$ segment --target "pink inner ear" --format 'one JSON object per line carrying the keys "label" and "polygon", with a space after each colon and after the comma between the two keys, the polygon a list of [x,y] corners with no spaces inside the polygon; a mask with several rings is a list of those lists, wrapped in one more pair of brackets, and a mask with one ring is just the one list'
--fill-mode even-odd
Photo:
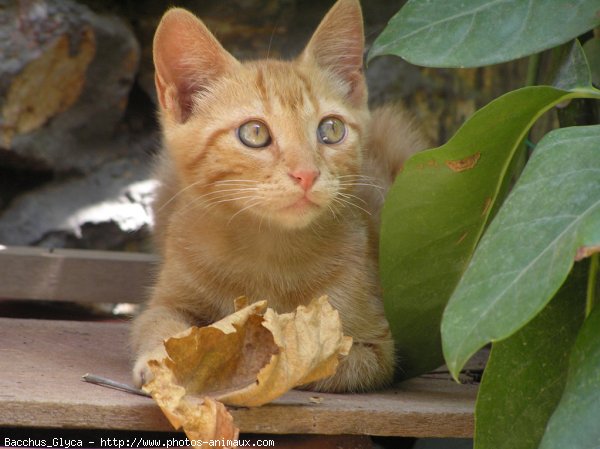
{"label": "pink inner ear", "polygon": [[195,90],[192,82],[186,79],[182,79],[177,87],[177,100],[179,111],[179,118],[181,122],[185,122],[191,114],[193,107],[193,94],[203,89],[199,85]]}
{"label": "pink inner ear", "polygon": [[178,88],[179,96],[179,100],[181,109],[185,112],[185,120],[191,111],[193,106],[192,94],[196,91],[200,91],[200,88],[194,90],[192,82],[186,79]]}
{"label": "pink inner ear", "polygon": [[191,113],[193,105],[192,96],[194,92],[190,83],[184,84],[167,83],[161,79],[157,70],[155,77],[155,82],[158,99],[162,109],[171,113],[174,119],[179,122],[185,122]]}
{"label": "pink inner ear", "polygon": [[161,106],[165,112],[177,121],[184,122],[188,119],[193,107],[193,94],[205,89],[219,77],[238,62],[224,49],[200,20],[191,13],[181,8],[174,8],[165,13],[155,33],[153,53],[156,72],[156,87]]}
{"label": "pink inner ear", "polygon": [[364,35],[361,9],[358,0],[338,0],[324,18],[313,35],[301,58],[313,60],[321,67],[335,74],[349,86],[347,96],[353,102],[359,103],[366,100],[366,89],[364,85],[364,77],[362,73],[364,42]]}

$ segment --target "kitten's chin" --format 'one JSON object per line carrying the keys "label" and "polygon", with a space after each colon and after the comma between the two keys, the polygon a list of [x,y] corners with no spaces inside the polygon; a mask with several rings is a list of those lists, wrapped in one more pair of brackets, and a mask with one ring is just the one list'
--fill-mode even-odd
{"label": "kitten's chin", "polygon": [[304,197],[288,205],[274,210],[266,212],[271,223],[277,223],[282,227],[288,229],[301,229],[307,227],[321,216],[325,206],[321,205],[310,199]]}

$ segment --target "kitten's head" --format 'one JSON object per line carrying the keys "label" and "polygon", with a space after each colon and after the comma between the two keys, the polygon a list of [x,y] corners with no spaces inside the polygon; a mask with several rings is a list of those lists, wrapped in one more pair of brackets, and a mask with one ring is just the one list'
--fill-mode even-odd
{"label": "kitten's head", "polygon": [[179,175],[187,203],[181,206],[197,209],[209,209],[212,214],[271,222],[287,228],[301,228],[356,201],[349,191],[357,182],[361,164],[364,127],[368,119],[367,96],[362,68],[363,38],[362,16],[358,0],[339,0],[325,17],[301,55],[295,60],[289,62],[269,60],[240,63],[223,48],[198,18],[183,9],[172,9],[165,14],[156,32],[154,43],[155,76],[165,143]]}

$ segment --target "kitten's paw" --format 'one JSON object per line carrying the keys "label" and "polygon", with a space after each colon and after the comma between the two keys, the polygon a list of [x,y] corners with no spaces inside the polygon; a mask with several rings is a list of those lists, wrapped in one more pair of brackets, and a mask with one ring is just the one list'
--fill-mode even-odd
{"label": "kitten's paw", "polygon": [[341,393],[348,392],[364,392],[384,388],[392,383],[394,371],[394,345],[391,339],[373,343],[354,343],[348,355],[342,359],[336,373],[332,376],[299,388],[317,391]]}
{"label": "kitten's paw", "polygon": [[153,379],[153,374],[148,364],[149,360],[161,360],[168,356],[163,345],[161,345],[153,350],[141,354],[137,359],[134,365],[132,373],[134,385],[139,388]]}

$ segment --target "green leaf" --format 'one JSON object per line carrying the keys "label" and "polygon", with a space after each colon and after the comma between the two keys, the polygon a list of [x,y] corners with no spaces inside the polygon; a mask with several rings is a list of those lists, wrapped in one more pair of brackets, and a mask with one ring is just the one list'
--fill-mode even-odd
{"label": "green leaf", "polygon": [[558,62],[552,85],[560,89],[570,90],[590,86],[592,82],[590,70],[586,56],[578,40],[573,41],[573,42],[560,47],[556,50],[562,52],[562,56]]}
{"label": "green leaf", "polygon": [[410,0],[390,21],[370,50],[369,59],[386,54],[395,54],[414,64],[433,67],[475,67],[509,61],[554,47],[570,40],[600,24],[598,0],[490,0],[464,0],[460,2],[443,0]]}
{"label": "green leaf", "polygon": [[467,359],[488,342],[501,340],[511,335],[539,313],[565,280],[580,247],[600,245],[600,125],[595,126],[565,128],[551,132],[540,142],[517,184],[482,239],[469,266],[447,305],[442,322],[442,335],[444,355],[449,368],[456,378]]}
{"label": "green leaf", "polygon": [[600,447],[600,307],[595,307],[586,320],[575,343],[571,356],[567,382],[563,395],[557,408],[550,420],[539,449],[588,449]]}
{"label": "green leaf", "polygon": [[578,332],[584,320],[588,263],[579,263],[555,297],[537,317],[508,339],[494,343],[478,394],[475,412],[475,449],[536,449],[541,441],[547,423],[561,397],[566,381],[570,354]]}
{"label": "green leaf", "polygon": [[553,105],[572,98],[591,96],[589,92],[569,92],[545,86],[533,86],[511,92],[495,100],[474,114],[446,144],[439,148],[418,153],[409,159],[388,195],[383,211],[380,244],[380,267],[386,313],[400,356],[400,376],[406,378],[421,374],[435,368],[443,363],[439,329],[442,313],[450,296],[461,277],[488,220],[490,212],[498,201],[504,179],[520,143],[535,120]]}

